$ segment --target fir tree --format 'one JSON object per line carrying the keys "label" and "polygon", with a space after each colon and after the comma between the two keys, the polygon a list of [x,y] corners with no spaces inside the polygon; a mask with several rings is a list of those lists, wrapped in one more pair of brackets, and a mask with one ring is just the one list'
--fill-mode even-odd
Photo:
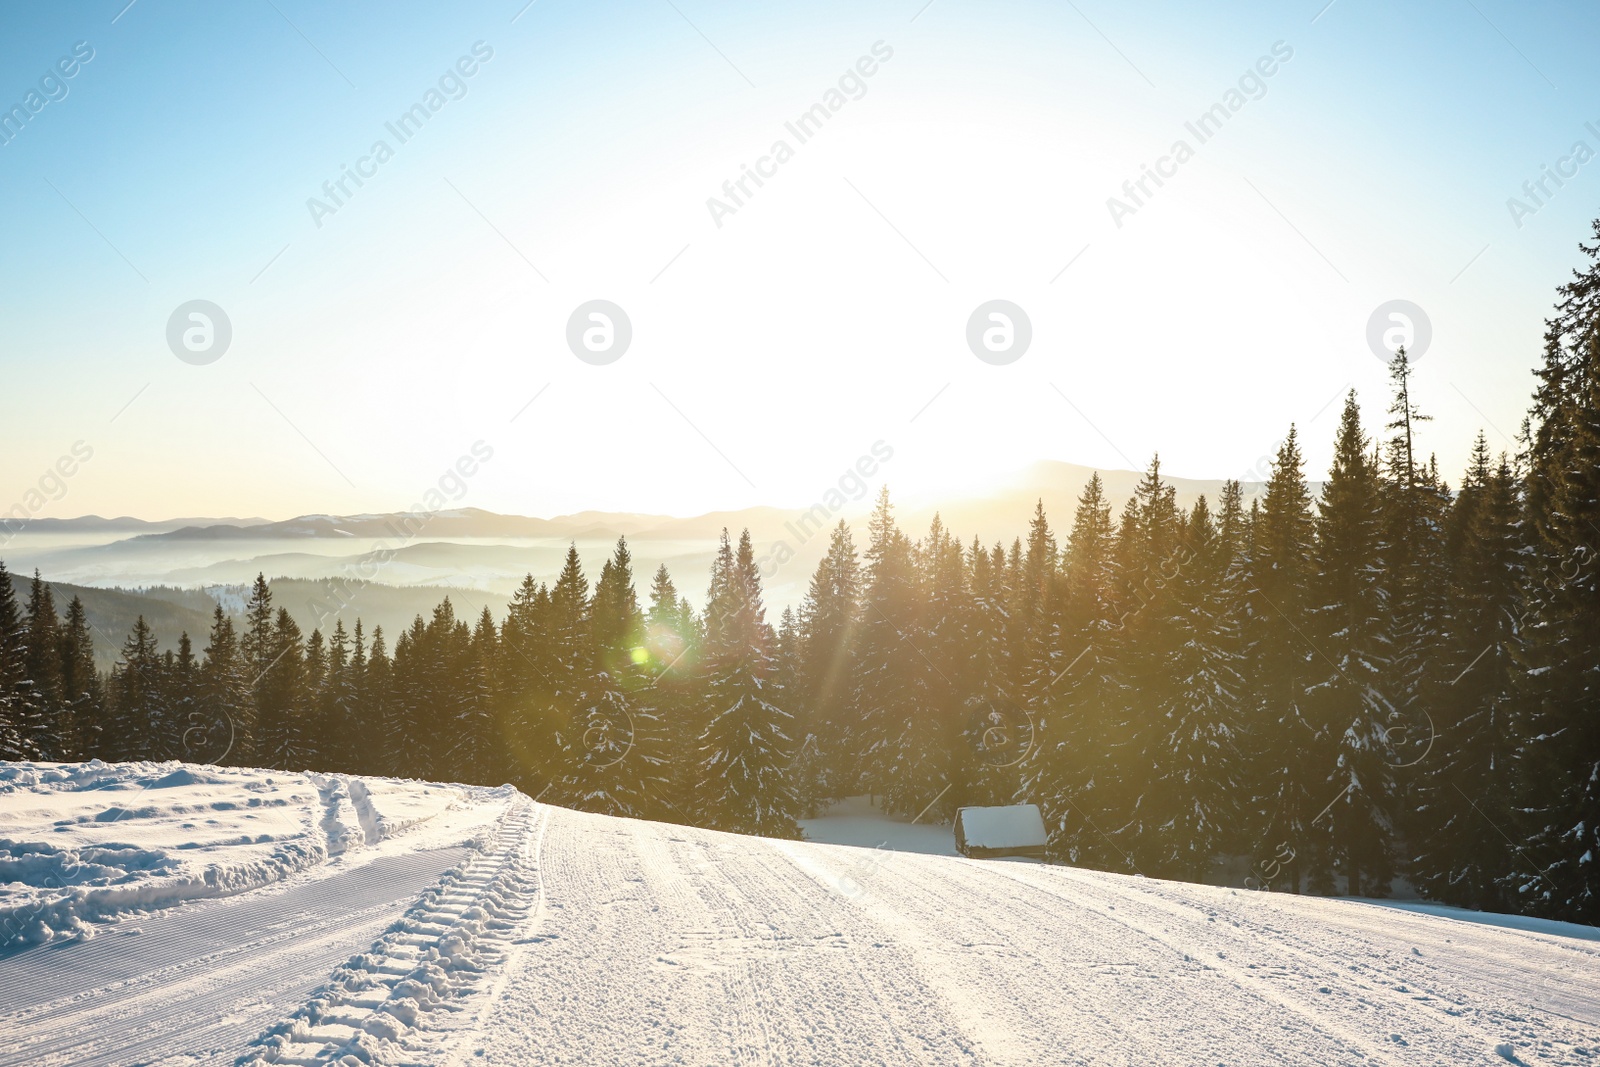
{"label": "fir tree", "polygon": [[[1125,703],[1103,729],[1097,755],[1111,822],[1107,829],[1122,841],[1120,848],[1134,858],[1154,859],[1163,828],[1174,819],[1166,774],[1174,734],[1183,728],[1183,720],[1171,718],[1178,695],[1179,656],[1184,638],[1178,589],[1186,564],[1174,488],[1163,481],[1156,456],[1138,486],[1124,516],[1113,553],[1119,609],[1119,640],[1140,652],[1123,660],[1119,676],[1126,687]],[[1185,715],[1203,713],[1205,709],[1186,709]]]}
{"label": "fir tree", "polygon": [[[1525,638],[1527,669],[1520,679],[1521,699],[1528,711],[1520,806],[1528,811],[1529,848],[1519,852],[1514,887],[1525,906],[1554,917],[1591,924],[1600,919],[1600,718],[1593,713],[1600,700],[1600,555],[1596,549],[1600,527],[1600,325],[1591,320],[1577,342],[1580,350],[1546,366],[1549,409],[1530,453],[1530,516],[1538,550],[1538,566]],[[1581,296],[1566,289],[1568,302]]]}
{"label": "fir tree", "polygon": [[0,561],[0,759],[15,760],[35,758],[39,754],[33,746],[30,732],[25,732],[30,685],[27,670],[28,653],[24,620],[18,608],[13,579]]}
{"label": "fir tree", "polygon": [[[1127,863],[1100,827],[1113,816],[1107,787],[1111,780],[1105,756],[1109,726],[1124,714],[1125,697],[1119,669],[1121,630],[1114,601],[1112,552],[1115,540],[1110,505],[1097,472],[1081,492],[1064,554],[1063,572],[1069,627],[1063,636],[1066,660],[1042,695],[1041,738],[1028,762],[1027,794],[1040,804],[1046,818],[1052,854],[1069,862],[1127,869]],[[998,548],[989,565],[975,570],[975,582],[990,588],[1001,573]],[[990,609],[991,628],[1004,631],[1006,622]],[[991,602],[993,593],[980,598]]]}
{"label": "fir tree", "polygon": [[[961,785],[966,791],[965,803],[1011,803],[1017,790],[1030,790],[1034,764],[1048,714],[1049,692],[1022,694],[1015,679],[1028,672],[1016,664],[1021,655],[1020,622],[1010,610],[1012,595],[1003,552],[997,544],[991,553],[975,537],[964,557],[965,580],[934,575],[929,580],[952,590],[959,620],[958,634],[964,634],[968,648],[946,664],[956,676],[955,687],[965,700],[966,755],[969,773]],[[953,560],[950,544],[942,555],[946,575]],[[1023,699],[1035,706],[1025,708]]]}
{"label": "fir tree", "polygon": [[1498,912],[1514,907],[1503,884],[1517,859],[1495,828],[1515,826],[1514,804],[1516,735],[1526,724],[1518,719],[1515,691],[1518,626],[1527,574],[1526,547],[1517,479],[1505,457],[1491,467],[1487,443],[1480,432],[1471,463],[1453,507],[1450,521],[1452,626],[1449,637],[1447,670],[1455,672],[1435,705],[1438,739],[1417,789],[1417,814],[1410,825],[1413,854],[1407,876],[1430,900]]}
{"label": "fir tree", "polygon": [[1260,845],[1273,854],[1286,847],[1300,858],[1286,869],[1287,887],[1298,892],[1307,882],[1314,891],[1331,889],[1325,854],[1312,848],[1319,830],[1313,824],[1330,798],[1322,795],[1327,765],[1309,757],[1324,742],[1306,706],[1306,690],[1312,678],[1311,656],[1316,655],[1308,639],[1310,585],[1312,573],[1313,519],[1296,430],[1292,427],[1276,455],[1262,506],[1252,525],[1251,628],[1247,636],[1247,654],[1254,665],[1249,719],[1255,742],[1250,753],[1252,792],[1265,800],[1266,820]]}
{"label": "fir tree", "polygon": [[257,739],[256,756],[262,765],[287,770],[302,770],[308,767],[309,741],[305,731],[308,714],[304,654],[301,631],[286,609],[280,607],[263,647],[254,656],[267,664],[256,683]]}
{"label": "fir tree", "polygon": [[613,556],[604,563],[589,610],[588,647],[579,651],[577,705],[573,730],[581,743],[561,788],[568,801],[586,810],[607,814],[641,817],[654,812],[666,787],[656,720],[650,705],[636,698],[646,683],[637,668],[645,655],[644,622],[633,585],[631,557],[624,538],[619,538]]}
{"label": "fir tree", "polygon": [[166,759],[174,757],[158,749],[156,739],[158,727],[164,718],[161,660],[155,636],[140,614],[123,646],[120,659],[112,673],[112,710],[106,730],[106,750],[112,760]]}
{"label": "fir tree", "polygon": [[200,702],[201,732],[191,740],[201,745],[206,753],[205,762],[229,762],[235,765],[245,765],[253,749],[251,732],[255,722],[248,676],[249,666],[239,646],[233,623],[219,605],[215,608],[200,678]]}
{"label": "fir tree", "polygon": [[324,680],[316,699],[316,746],[322,766],[330,770],[349,771],[353,770],[361,740],[359,730],[359,709],[356,704],[358,691],[351,658],[352,652],[350,638],[341,620],[337,620],[327,642]]}
{"label": "fir tree", "polygon": [[1397,703],[1407,698],[1385,674],[1391,655],[1386,592],[1380,567],[1383,529],[1383,503],[1378,472],[1373,469],[1354,391],[1346,399],[1335,445],[1335,455],[1317,513],[1316,576],[1311,585],[1312,604],[1309,637],[1315,652],[1308,665],[1314,679],[1308,691],[1314,733],[1307,751],[1331,771],[1318,776],[1334,804],[1322,821],[1309,828],[1300,854],[1323,856],[1342,867],[1350,894],[1384,896],[1393,873],[1394,788],[1387,733]]}
{"label": "fir tree", "polygon": [[27,747],[45,759],[60,760],[64,756],[60,743],[63,737],[64,717],[60,655],[60,623],[50,586],[43,582],[36,568],[32,581],[27,606],[24,639],[26,643],[25,670],[28,682],[24,697],[21,725]]}
{"label": "fir tree", "polygon": [[320,629],[314,629],[310,637],[306,639],[302,672],[302,704],[305,737],[302,752],[305,765],[323,770],[333,770],[338,765],[328,762],[325,743],[329,737],[319,728],[322,721],[321,710],[327,698],[328,658],[326,643]]}
{"label": "fir tree", "polygon": [[[919,757],[911,727],[929,701],[928,692],[932,684],[946,685],[918,645],[918,610],[917,579],[910,540],[896,527],[886,488],[880,492],[869,527],[864,608],[862,613],[853,699],[856,709],[851,744],[861,761],[869,793],[882,793],[887,811],[915,815],[944,787],[926,768],[913,772]],[[738,593],[727,593],[736,604]]]}
{"label": "fir tree", "polygon": [[394,674],[393,661],[388,651],[382,627],[377,625],[373,631],[370,651],[360,683],[360,698],[362,710],[363,734],[368,740],[364,753],[366,773],[395,775],[400,773],[400,768],[390,761],[388,747],[370,743],[371,736],[387,737],[396,727],[393,696]]}
{"label": "fir tree", "polygon": [[569,548],[562,570],[550,592],[546,634],[549,651],[551,715],[555,730],[553,758],[546,774],[557,787],[551,798],[557,802],[572,802],[576,771],[585,761],[585,734],[589,726],[583,704],[592,657],[589,585],[574,543]]}
{"label": "fir tree", "polygon": [[760,584],[748,531],[744,531],[735,555],[724,532],[716,560],[707,604],[708,624],[704,666],[708,709],[706,729],[701,739],[705,819],[712,828],[773,837],[798,837],[798,801],[788,775],[791,758],[789,726],[793,718],[774,701],[783,699],[774,684],[773,635],[765,621]]}
{"label": "fir tree", "polygon": [[1228,576],[1232,550],[1215,529],[1205,497],[1200,497],[1184,525],[1174,581],[1177,643],[1172,662],[1173,681],[1159,710],[1156,758],[1146,758],[1156,784],[1143,808],[1152,839],[1140,850],[1148,859],[1147,872],[1206,882],[1215,857],[1224,850],[1238,818],[1242,788],[1239,749],[1242,727],[1237,618],[1233,614]]}
{"label": "fir tree", "polygon": [[909,760],[922,784],[918,788],[925,798],[912,815],[950,819],[960,805],[989,802],[1008,803],[1015,799],[1021,780],[1020,766],[1033,742],[1035,716],[1030,709],[1007,705],[978,706],[978,684],[972,673],[972,650],[979,618],[970,587],[967,558],[960,542],[936,514],[915,555],[918,571],[917,651],[924,657],[927,670],[926,701],[908,728]]}
{"label": "fir tree", "polygon": [[529,796],[541,796],[559,767],[557,760],[559,718],[555,713],[554,658],[549,636],[551,598],[546,587],[535,582],[531,574],[526,576],[512,599],[500,636],[503,677],[498,716],[502,724],[506,769],[510,781]]}
{"label": "fir tree", "polygon": [[664,563],[653,576],[645,621],[648,679],[637,696],[640,705],[647,708],[654,725],[654,736],[647,739],[659,759],[663,781],[655,800],[652,818],[689,823],[698,791],[698,741],[703,726],[696,690],[699,668],[695,655],[700,639],[694,612],[677,589]]}
{"label": "fir tree", "polygon": [[166,759],[177,759],[192,762],[206,762],[205,730],[203,721],[201,675],[187,631],[180,633],[179,646],[176,654],[166,666],[164,682],[163,718],[158,734],[158,749]]}
{"label": "fir tree", "polygon": [[368,689],[370,663],[362,620],[358,616],[351,634],[348,666],[345,675],[345,686],[341,695],[348,694],[348,703],[340,717],[342,725],[346,732],[345,754],[351,773],[365,773],[365,768],[372,762],[367,753],[369,731],[375,724],[376,709]]}
{"label": "fir tree", "polygon": [[271,590],[262,573],[257,574],[246,609],[244,630],[240,637],[240,650],[245,703],[242,708],[239,736],[246,743],[236,746],[239,762],[244,765],[254,765],[261,761],[270,761],[270,756],[264,747],[267,724],[262,716],[263,694],[270,670],[275,664],[276,657],[287,654],[287,649],[281,647],[275,635]]}
{"label": "fir tree", "polygon": [[1390,762],[1403,768],[1420,762],[1437,732],[1428,710],[1440,701],[1446,650],[1442,638],[1448,628],[1448,564],[1445,528],[1450,497],[1432,462],[1427,468],[1417,463],[1414,437],[1419,424],[1432,419],[1420,413],[1412,395],[1411,370],[1403,348],[1390,365],[1394,392],[1385,457],[1384,528],[1382,556],[1387,614],[1393,639],[1387,686],[1390,697],[1383,743],[1391,747]]}
{"label": "fir tree", "polygon": [[104,723],[104,699],[100,676],[95,666],[92,635],[84,606],[79,596],[74,596],[68,607],[65,623],[60,632],[60,654],[64,719],[62,729],[64,734],[63,747],[69,759],[89,759],[100,753]]}
{"label": "fir tree", "polygon": [[833,800],[853,789],[862,772],[853,757],[854,724],[850,716],[852,653],[861,616],[862,578],[860,562],[849,527],[841,520],[831,531],[828,549],[812,578],[800,614],[794,703],[802,734],[812,738],[823,767],[816,789]]}

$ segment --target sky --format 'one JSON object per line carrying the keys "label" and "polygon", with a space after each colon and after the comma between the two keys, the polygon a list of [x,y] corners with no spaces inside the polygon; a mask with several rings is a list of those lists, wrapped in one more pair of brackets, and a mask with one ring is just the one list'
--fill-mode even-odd
{"label": "sky", "polygon": [[[1425,335],[1413,395],[1432,417],[1421,440],[1455,482],[1480,427],[1494,449],[1511,449],[1532,385],[1544,318],[1600,208],[1600,161],[1576,161],[1575,143],[1600,152],[1600,71],[1591,60],[1600,8],[1488,0],[1213,4],[916,0],[778,4],[697,0],[344,3],[99,0],[0,10],[0,179],[6,219],[0,243],[0,507],[33,515],[268,516],[401,510],[445,480],[453,504],[545,517],[590,509],[688,515],[760,504],[805,508],[878,446],[877,478],[912,500],[970,493],[1040,459],[1139,470],[1158,452],[1169,474],[1257,479],[1291,423],[1299,425],[1313,479],[1327,467],[1341,395],[1356,388],[1370,429],[1381,433],[1389,386],[1368,325]],[[1011,313],[1010,349],[982,352],[992,300],[1026,315],[1027,349]],[[628,330],[586,316],[592,300],[625,312]],[[1549,168],[1567,172],[1534,200],[1523,189]],[[1428,325],[1383,317],[1394,300],[1419,310]]]}

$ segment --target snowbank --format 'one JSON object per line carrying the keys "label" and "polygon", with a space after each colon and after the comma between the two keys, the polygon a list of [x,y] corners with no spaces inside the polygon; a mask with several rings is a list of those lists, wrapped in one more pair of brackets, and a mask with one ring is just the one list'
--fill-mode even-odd
{"label": "snowbank", "polygon": [[361,851],[461,806],[469,788],[400,781],[350,779],[345,776],[143,762],[111,765],[96,761],[84,764],[0,763],[0,954],[33,944],[93,936],[98,924],[127,912],[165,908],[190,900],[227,896],[277,883],[346,854]]}

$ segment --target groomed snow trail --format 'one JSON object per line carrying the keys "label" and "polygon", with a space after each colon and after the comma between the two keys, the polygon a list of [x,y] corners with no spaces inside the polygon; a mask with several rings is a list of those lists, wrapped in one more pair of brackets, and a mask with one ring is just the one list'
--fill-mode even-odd
{"label": "groomed snow trail", "polygon": [[528,914],[500,978],[470,1009],[478,1018],[448,1045],[451,1064],[708,1064],[1281,1064],[1330,1065],[1595,1064],[1600,1061],[1600,946],[1347,902],[1269,895],[1036,865],[975,861],[825,845],[760,840],[551,809],[538,864],[544,900]]}
{"label": "groomed snow trail", "polygon": [[[140,765],[54,769],[40,765],[0,773],[0,853],[26,881],[0,885],[0,912],[42,901],[72,920],[40,931],[55,941],[0,957],[0,1064],[579,1065],[1080,1065],[1548,1065],[1600,1067],[1600,943],[1352,902],[1254,893],[1055,867],[751,838],[544,807],[513,791],[330,776]],[[55,854],[82,864],[95,892],[120,891],[144,906],[129,912],[71,911],[89,897],[51,881]],[[231,881],[228,895],[195,900],[209,869],[263,873]],[[139,807],[106,819],[107,790]],[[298,870],[271,861],[290,846],[308,858]],[[106,859],[137,857],[122,876]]]}
{"label": "groomed snow trail", "polygon": [[170,1057],[229,1063],[263,1028],[299,1006],[354,949],[372,942],[429,886],[466,854],[462,849],[442,849],[385,857],[343,873],[304,882],[278,894],[261,892],[178,907],[122,925],[93,940],[37,947],[0,961],[0,1065],[107,1064],[158,1063]]}
{"label": "groomed snow trail", "polygon": [[385,931],[414,928],[420,908],[466,910],[491,840],[522,841],[526,825],[511,826],[511,813],[531,811],[532,804],[513,790],[261,770],[139,763],[75,765],[0,763],[0,1065],[234,1062],[268,1027],[304,1009],[341,961],[390,939]]}
{"label": "groomed snow trail", "polygon": [[345,1062],[434,1062],[436,1049],[455,1029],[463,1004],[501,964],[517,920],[528,915],[527,902],[537,902],[535,857],[549,809],[537,810],[532,802],[519,797],[483,848],[431,889],[367,951],[347,960],[294,1016],[265,1032],[241,1062],[264,1065]]}

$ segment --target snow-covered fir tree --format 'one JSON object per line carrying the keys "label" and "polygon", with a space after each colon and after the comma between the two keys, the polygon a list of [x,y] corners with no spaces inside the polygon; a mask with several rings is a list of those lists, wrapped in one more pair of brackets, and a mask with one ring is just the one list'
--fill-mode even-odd
{"label": "snow-covered fir tree", "polygon": [[724,530],[713,569],[706,611],[708,619],[703,663],[707,724],[700,740],[703,808],[708,825],[718,829],[776,837],[797,837],[798,800],[790,778],[792,716],[779,703],[783,698],[774,683],[773,634],[765,620],[761,584],[748,531],[743,533],[735,553]]}

